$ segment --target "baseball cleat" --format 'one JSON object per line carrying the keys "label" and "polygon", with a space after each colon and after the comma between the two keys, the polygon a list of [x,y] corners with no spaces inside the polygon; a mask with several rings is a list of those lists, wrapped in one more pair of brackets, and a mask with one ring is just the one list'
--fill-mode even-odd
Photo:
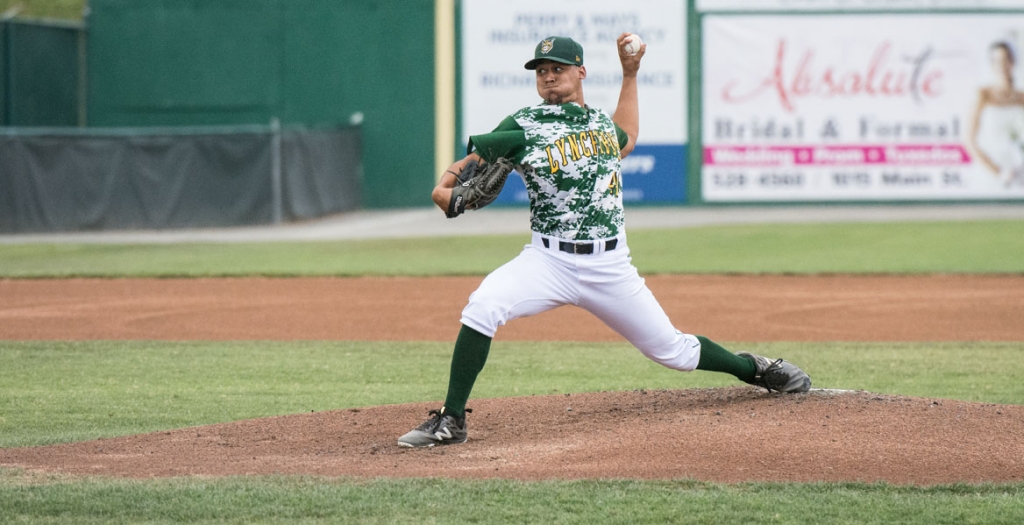
{"label": "baseball cleat", "polygon": [[811,381],[808,375],[796,366],[782,359],[772,360],[765,357],[745,352],[741,352],[736,355],[750,359],[755,363],[756,369],[755,379],[748,383],[765,388],[770,392],[775,391],[787,393],[798,393],[810,391]]}
{"label": "baseball cleat", "polygon": [[[398,439],[398,445],[406,447],[432,447],[436,445],[442,445],[464,443],[467,439],[467,428],[465,416],[459,418],[445,413],[445,407],[440,410],[433,410],[429,411],[431,418]],[[466,409],[468,414],[472,409]]]}

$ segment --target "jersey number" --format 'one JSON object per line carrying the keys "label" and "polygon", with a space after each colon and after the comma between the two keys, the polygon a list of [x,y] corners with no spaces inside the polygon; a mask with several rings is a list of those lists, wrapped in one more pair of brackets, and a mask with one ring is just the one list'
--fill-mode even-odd
{"label": "jersey number", "polygon": [[616,197],[620,195],[622,190],[621,184],[621,180],[618,171],[612,175],[612,176],[608,186],[608,190],[611,195]]}

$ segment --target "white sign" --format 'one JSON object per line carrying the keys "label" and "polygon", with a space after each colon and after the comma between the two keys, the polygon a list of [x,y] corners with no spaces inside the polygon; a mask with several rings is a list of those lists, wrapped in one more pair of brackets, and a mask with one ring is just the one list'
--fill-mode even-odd
{"label": "white sign", "polygon": [[699,12],[756,11],[864,11],[970,9],[980,10],[985,9],[1024,9],[1021,0],[697,0],[695,9]]}
{"label": "white sign", "polygon": [[461,69],[462,73],[462,131],[464,144],[470,135],[489,132],[505,117],[523,107],[538,103],[534,72],[524,69],[524,64],[533,58],[535,47],[545,36],[570,36],[584,46],[584,62],[588,75],[584,82],[585,103],[614,113],[622,80],[615,41],[622,32],[638,33],[648,46],[638,78],[640,96],[641,126],[639,144],[684,144],[686,131],[685,3],[677,0],[636,0],[629,2],[606,0],[463,0],[462,7]]}
{"label": "white sign", "polygon": [[1024,79],[1019,51],[1024,43],[1024,15],[924,15],[846,15],[706,16],[703,21],[702,136],[703,145],[702,194],[709,201],[909,200],[1024,199]]}

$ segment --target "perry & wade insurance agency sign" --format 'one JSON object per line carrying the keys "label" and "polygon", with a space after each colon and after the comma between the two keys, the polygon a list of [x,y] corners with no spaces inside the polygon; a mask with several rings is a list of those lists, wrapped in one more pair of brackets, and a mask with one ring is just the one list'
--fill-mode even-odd
{"label": "perry & wade insurance agency sign", "polygon": [[[638,78],[641,129],[637,147],[623,162],[623,198],[633,202],[683,202],[685,198],[686,142],[686,25],[685,2],[678,0],[637,0],[630,2],[611,0],[518,0],[514,1],[464,0],[462,4],[461,36],[462,144],[472,135],[491,131],[502,119],[520,108],[538,103],[534,72],[523,69],[523,64],[532,57],[537,43],[549,35],[568,35],[584,45],[584,61],[589,76],[583,81],[586,104],[614,113],[621,84],[621,66],[618,60],[615,39],[624,31],[638,33],[648,45]],[[525,186],[517,175],[509,178],[497,203],[528,202]]]}
{"label": "perry & wade insurance agency sign", "polygon": [[706,15],[703,20],[702,80],[703,198],[709,201],[912,200],[1024,199],[1024,14],[948,14]]}

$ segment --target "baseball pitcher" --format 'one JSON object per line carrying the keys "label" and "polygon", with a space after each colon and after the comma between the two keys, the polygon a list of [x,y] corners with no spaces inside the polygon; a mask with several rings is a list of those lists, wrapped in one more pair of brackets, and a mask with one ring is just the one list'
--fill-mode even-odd
{"label": "baseball pitcher", "polygon": [[466,406],[472,387],[487,358],[495,331],[512,319],[538,314],[563,305],[575,305],[592,313],[658,364],[681,371],[703,370],[729,373],[744,382],[779,392],[807,392],[812,382],[807,374],[791,363],[746,353],[733,354],[707,338],[677,331],[632,264],[625,230],[620,162],[633,150],[639,131],[637,75],[647,44],[631,55],[632,36],[626,32],[616,40],[623,76],[617,107],[612,115],[584,103],[583,81],[587,76],[582,46],[571,38],[554,35],[540,42],[524,68],[534,70],[541,103],[515,111],[491,132],[470,137],[467,156],[453,164],[442,176],[431,197],[450,218],[491,203],[513,168],[522,176],[529,194],[532,238],[519,255],[487,276],[471,297],[461,316],[462,327],[455,344],[446,399],[440,410],[431,410],[429,419],[397,440],[400,446],[423,447],[466,442],[467,437]]}

